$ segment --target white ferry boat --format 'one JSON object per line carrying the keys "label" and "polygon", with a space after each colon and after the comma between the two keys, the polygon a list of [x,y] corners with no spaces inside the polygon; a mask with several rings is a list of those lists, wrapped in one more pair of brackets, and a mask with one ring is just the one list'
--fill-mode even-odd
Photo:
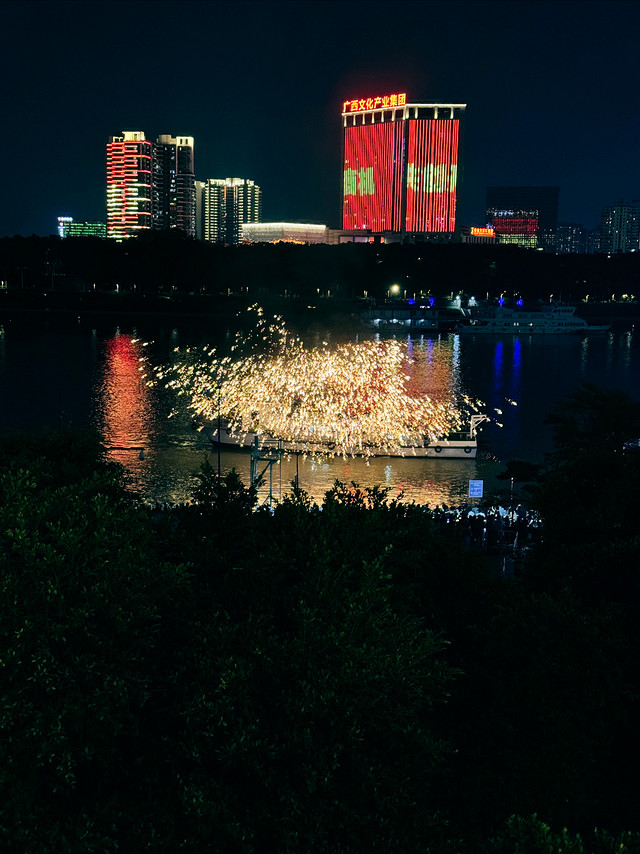
{"label": "white ferry boat", "polygon": [[590,325],[582,318],[575,316],[575,306],[555,306],[551,305],[532,311],[502,307],[484,307],[471,314],[465,321],[457,325],[456,332],[463,334],[548,334],[601,333],[610,330],[610,325]]}
{"label": "white ferry boat", "polygon": [[474,459],[477,455],[477,430],[479,425],[489,418],[483,414],[473,414],[470,419],[469,430],[458,433],[453,433],[435,442],[430,442],[426,436],[406,437],[406,441],[393,448],[365,447],[341,448],[330,442],[299,441],[286,441],[254,432],[245,432],[234,430],[228,422],[221,418],[220,428],[216,421],[202,428],[212,443],[227,447],[258,449],[262,451],[276,451],[284,453],[321,454],[335,456],[375,456],[456,459]]}

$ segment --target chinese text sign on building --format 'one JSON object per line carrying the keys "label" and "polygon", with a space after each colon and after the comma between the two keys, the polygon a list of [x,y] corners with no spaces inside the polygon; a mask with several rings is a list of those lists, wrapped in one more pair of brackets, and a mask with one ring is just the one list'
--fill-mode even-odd
{"label": "chinese text sign on building", "polygon": [[373,98],[359,99],[350,99],[343,101],[342,113],[357,112],[376,109],[383,109],[402,106],[406,106],[407,98],[406,93],[398,93],[382,96],[377,96]]}

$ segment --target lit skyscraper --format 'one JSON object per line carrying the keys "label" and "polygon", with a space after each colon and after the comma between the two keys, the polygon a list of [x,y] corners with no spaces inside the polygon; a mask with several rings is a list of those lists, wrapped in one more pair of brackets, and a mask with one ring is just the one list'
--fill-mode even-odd
{"label": "lit skyscraper", "polygon": [[585,254],[587,250],[588,233],[585,227],[581,224],[570,222],[559,222],[556,229],[556,254]]}
{"label": "lit skyscraper", "polygon": [[178,229],[192,236],[196,234],[196,207],[194,161],[194,141],[192,137],[174,137],[162,134],[155,143],[146,140],[143,131],[127,132],[118,137],[112,137],[107,145],[107,237],[119,239],[127,238],[144,230],[159,230]]}
{"label": "lit skyscraper", "polygon": [[172,137],[168,135],[160,135],[154,145],[153,174],[153,228],[161,230],[178,229],[192,236],[196,235],[196,203],[194,161],[194,141],[192,137]]}
{"label": "lit skyscraper", "polygon": [[145,138],[143,131],[124,131],[122,136],[112,136],[107,145],[107,237],[113,237],[120,240],[151,228],[152,200],[152,188],[151,183],[153,155],[153,144]]}
{"label": "lit skyscraper", "polygon": [[409,235],[432,234],[450,234],[455,231],[460,172],[459,165],[461,124],[466,104],[435,104],[407,103],[406,92],[372,98],[347,100],[342,105],[343,133],[343,187],[342,228],[348,230],[370,230],[375,233],[389,232]]}
{"label": "lit skyscraper", "polygon": [[106,185],[107,205],[107,237],[118,239],[127,238],[152,227],[152,173],[153,147],[151,142],[146,140],[143,131],[126,131],[120,136],[112,136],[107,146]]}
{"label": "lit skyscraper", "polygon": [[599,230],[600,242],[599,251],[604,253],[613,254],[625,253],[638,251],[640,247],[640,202],[634,200],[631,205],[625,204],[621,201],[619,204],[602,208]]}
{"label": "lit skyscraper", "polygon": [[242,241],[242,223],[257,223],[261,221],[262,199],[261,188],[251,180],[239,178],[227,178],[225,179],[210,179],[196,182],[197,198],[197,236],[203,240],[226,245],[236,245]]}

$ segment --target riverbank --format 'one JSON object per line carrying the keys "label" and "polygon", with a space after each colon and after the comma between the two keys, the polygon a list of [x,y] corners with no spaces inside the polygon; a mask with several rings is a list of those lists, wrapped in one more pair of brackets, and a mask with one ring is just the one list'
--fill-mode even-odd
{"label": "riverbank", "polygon": [[[0,291],[0,319],[27,313],[46,315],[67,315],[75,319],[79,317],[129,318],[134,319],[138,317],[199,320],[226,325],[238,325],[238,319],[253,305],[258,303],[268,315],[277,315],[292,323],[312,323],[316,321],[329,327],[334,323],[352,322],[357,326],[365,301],[356,298],[318,297],[311,302],[298,297],[263,295],[251,297],[245,294],[179,294],[175,295],[126,292],[83,292],[55,291],[39,292],[30,290],[15,289]],[[613,331],[626,331],[640,325],[640,303],[594,302],[577,304],[576,314],[591,324],[609,324]]]}
{"label": "riverbank", "polygon": [[610,324],[613,331],[624,331],[640,325],[640,303],[634,302],[594,302],[592,303],[580,303],[576,310],[576,314],[585,319],[588,323],[596,325],[601,324]]}
{"label": "riverbank", "polygon": [[287,324],[302,328],[317,325],[327,328],[352,324],[355,331],[359,327],[358,314],[361,303],[357,300],[320,297],[312,304],[298,298],[265,296],[257,300],[244,295],[186,295],[170,296],[158,294],[116,293],[90,292],[86,293],[14,291],[0,291],[0,324],[10,323],[13,318],[31,316],[40,322],[53,317],[64,323],[86,320],[94,322],[98,320],[135,323],[144,320],[212,327],[240,331],[250,317],[252,325],[256,318],[248,313],[249,306],[259,304],[267,317],[282,317]]}

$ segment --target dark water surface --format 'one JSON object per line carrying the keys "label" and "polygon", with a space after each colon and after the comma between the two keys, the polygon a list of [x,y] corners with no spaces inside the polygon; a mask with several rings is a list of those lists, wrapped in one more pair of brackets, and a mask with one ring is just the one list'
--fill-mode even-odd
{"label": "dark water surface", "polygon": [[[112,456],[126,467],[134,487],[149,501],[188,501],[199,465],[206,456],[217,467],[217,453],[200,432],[192,429],[189,413],[181,409],[176,417],[168,417],[176,401],[165,389],[147,386],[140,369],[142,356],[157,364],[166,363],[175,347],[209,344],[224,353],[232,344],[235,329],[216,328],[212,322],[182,321],[178,329],[166,321],[141,320],[115,323],[74,318],[24,315],[0,318],[0,430],[15,429],[31,433],[91,427],[98,428]],[[636,331],[589,336],[497,336],[417,335],[408,340],[414,363],[412,376],[425,387],[482,400],[494,421],[483,428],[477,460],[395,459],[286,459],[272,469],[272,490],[276,499],[288,492],[297,470],[302,487],[319,500],[336,479],[368,486],[379,484],[420,503],[455,504],[467,500],[469,479],[484,480],[485,494],[507,489],[496,477],[508,459],[539,460],[550,447],[550,432],[543,422],[553,403],[570,395],[584,380],[640,396],[640,342]],[[309,345],[375,338],[375,333],[358,330],[347,324],[329,329],[311,328],[296,330]],[[235,467],[248,484],[250,463],[249,453],[241,450],[221,453],[221,468],[224,473]]]}

